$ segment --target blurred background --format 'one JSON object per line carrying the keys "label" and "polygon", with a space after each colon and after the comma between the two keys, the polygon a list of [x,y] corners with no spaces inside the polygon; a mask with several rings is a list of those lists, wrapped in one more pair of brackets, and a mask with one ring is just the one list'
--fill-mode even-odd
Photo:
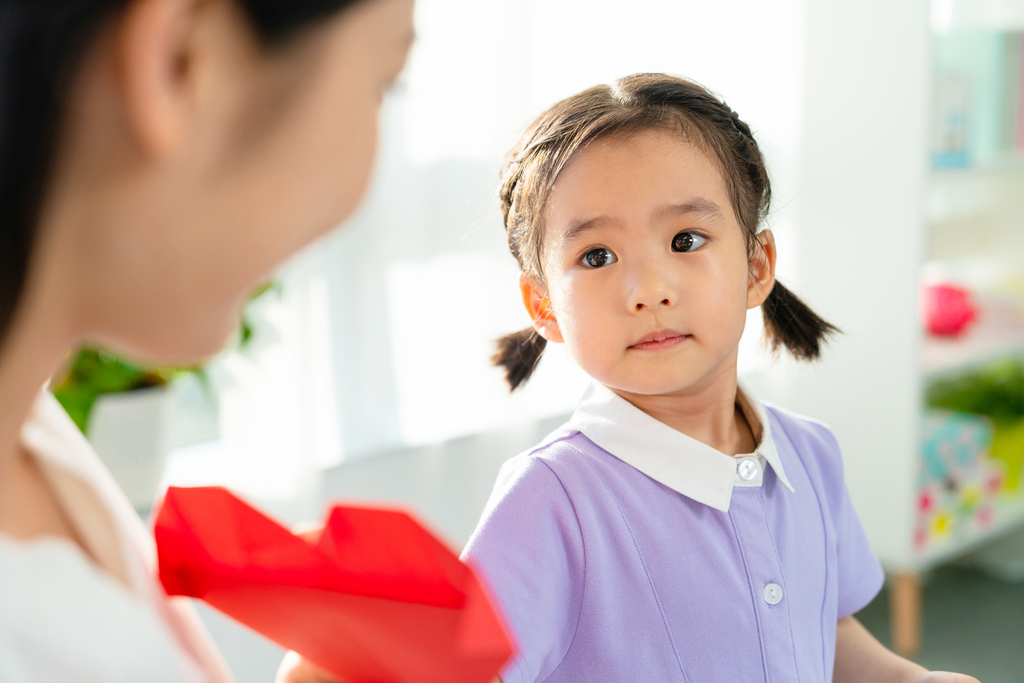
{"label": "blurred background", "polygon": [[[549,105],[586,87],[639,71],[668,72],[694,79],[721,95],[754,129],[772,171],[775,204],[768,222],[779,242],[779,278],[844,331],[821,363],[807,367],[768,355],[761,346],[760,311],[752,312],[742,347],[741,374],[759,396],[829,423],[844,449],[848,482],[865,527],[889,574],[889,588],[860,617],[878,637],[930,667],[965,671],[988,683],[1021,680],[1024,663],[1024,493],[1019,489],[1024,439],[1024,0],[916,0],[839,3],[822,0],[636,0],[627,4],[602,0],[417,0],[418,37],[407,71],[384,107],[382,142],[373,186],[360,212],[345,227],[294,260],[249,302],[239,336],[223,354],[196,368],[140,368],[102,352],[82,352],[57,392],[142,512],[166,484],[226,484],[291,523],[318,517],[329,499],[370,500],[412,508],[458,550],[470,535],[502,461],[536,443],[571,413],[588,380],[559,348],[550,348],[528,388],[510,396],[489,360],[495,338],[527,326],[496,200],[500,157],[530,121]],[[281,651],[206,609],[202,611],[241,683],[271,682]]]}

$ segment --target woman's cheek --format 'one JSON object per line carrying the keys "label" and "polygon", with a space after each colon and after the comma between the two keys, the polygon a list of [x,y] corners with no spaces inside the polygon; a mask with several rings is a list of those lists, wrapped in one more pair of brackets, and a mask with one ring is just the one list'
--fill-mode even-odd
{"label": "woman's cheek", "polygon": [[374,100],[367,102],[364,108],[366,113],[359,125],[350,130],[348,139],[343,142],[344,152],[332,158],[336,165],[340,158],[347,162],[347,169],[335,169],[334,175],[337,179],[334,191],[339,200],[336,209],[335,224],[349,217],[358,206],[369,184],[375,159],[378,134],[378,117],[379,104]]}

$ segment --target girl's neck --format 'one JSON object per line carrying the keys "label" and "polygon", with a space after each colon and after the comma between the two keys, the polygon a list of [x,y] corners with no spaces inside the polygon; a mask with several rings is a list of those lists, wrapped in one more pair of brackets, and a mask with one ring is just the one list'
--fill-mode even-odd
{"label": "girl's neck", "polygon": [[614,392],[644,412],[676,430],[721,452],[731,455],[750,453],[757,447],[752,429],[737,406],[737,383],[736,360],[735,354],[730,362],[725,363],[695,385],[667,394],[652,395],[638,394],[609,387]]}

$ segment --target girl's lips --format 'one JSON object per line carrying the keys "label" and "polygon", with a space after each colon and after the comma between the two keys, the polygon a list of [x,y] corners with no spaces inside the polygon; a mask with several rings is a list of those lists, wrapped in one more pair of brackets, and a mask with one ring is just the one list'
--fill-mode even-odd
{"label": "girl's lips", "polygon": [[630,349],[643,350],[658,350],[673,347],[685,341],[690,335],[672,330],[662,330],[648,335],[629,347]]}

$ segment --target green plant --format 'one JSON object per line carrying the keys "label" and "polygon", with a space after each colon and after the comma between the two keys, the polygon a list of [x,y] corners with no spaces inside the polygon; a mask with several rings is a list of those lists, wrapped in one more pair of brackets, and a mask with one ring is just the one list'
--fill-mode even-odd
{"label": "green plant", "polygon": [[281,286],[279,282],[275,281],[270,281],[258,287],[251,292],[242,311],[237,349],[240,350],[247,348],[252,338],[254,327],[251,318],[251,311],[250,304],[259,299],[266,293],[272,292],[280,297],[281,291]]}
{"label": "green plant", "polygon": [[102,349],[84,347],[76,352],[66,374],[53,389],[53,393],[80,429],[85,433],[88,422],[88,418],[97,397],[103,394],[124,392],[167,384],[174,376],[183,372],[197,372],[200,368],[159,368],[147,367],[124,359]]}
{"label": "green plant", "polygon": [[1024,362],[1016,360],[1006,360],[957,378],[933,383],[927,390],[927,402],[930,406],[990,417],[994,425],[993,439],[990,450],[992,458],[1004,462],[1006,469],[1006,490],[1013,491],[1020,485],[1024,463]]}
{"label": "green plant", "polygon": [[927,402],[929,406],[986,416],[998,423],[1016,422],[1024,417],[1024,362],[1016,360],[1007,360],[996,363],[977,371],[952,379],[934,382],[927,389]]}
{"label": "green plant", "polygon": [[[83,433],[86,432],[89,416],[97,397],[104,394],[123,392],[165,385],[176,377],[186,374],[195,374],[208,389],[208,380],[202,365],[167,367],[156,367],[148,366],[126,359],[106,350],[87,346],[76,351],[65,375],[53,386],[53,393]],[[229,345],[243,351],[251,342],[254,328],[251,318],[250,304],[268,292],[280,293],[280,285],[272,281],[260,286],[251,293],[243,309],[237,338]]]}

